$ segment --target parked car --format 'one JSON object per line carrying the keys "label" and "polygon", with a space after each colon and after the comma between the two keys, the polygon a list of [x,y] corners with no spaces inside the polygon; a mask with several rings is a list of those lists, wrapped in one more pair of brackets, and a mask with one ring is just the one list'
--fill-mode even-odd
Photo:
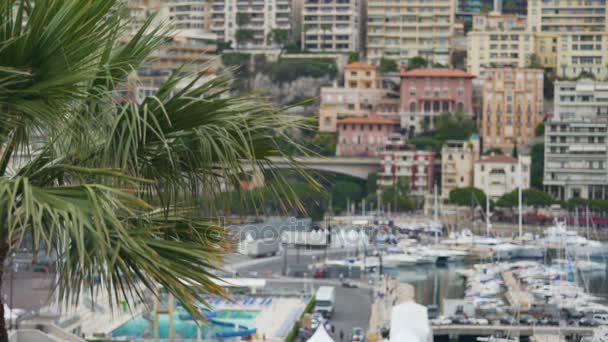
{"label": "parked car", "polygon": [[465,316],[463,315],[459,315],[452,317],[453,324],[466,325],[472,323],[470,322],[472,321]]}
{"label": "parked car", "polygon": [[538,319],[538,324],[542,325],[553,326],[559,326],[560,322],[559,319],[558,319],[551,317],[544,317],[539,320]]}
{"label": "parked car", "polygon": [[363,328],[359,327],[354,327],[352,333],[352,342],[364,342],[365,339],[364,332]]}
{"label": "parked car", "polygon": [[596,327],[600,325],[600,322],[597,320],[593,318],[584,317],[579,320],[579,325],[582,326],[592,327]]}
{"label": "parked car", "polygon": [[355,282],[349,279],[346,279],[342,281],[342,286],[346,288],[357,288],[358,286]]}
{"label": "parked car", "polygon": [[487,319],[483,318],[476,318],[471,320],[473,324],[478,325],[489,325],[489,321]]}
{"label": "parked car", "polygon": [[530,315],[524,314],[520,316],[520,320],[518,321],[522,324],[529,325],[534,325],[538,323],[538,320],[532,316]]}
{"label": "parked car", "polygon": [[453,323],[452,320],[444,316],[440,316],[438,317],[430,320],[431,325],[438,325],[436,326],[445,325],[449,325]]}
{"label": "parked car", "polygon": [[507,325],[515,325],[519,324],[518,320],[513,317],[514,316],[507,315],[500,318],[500,324]]}
{"label": "parked car", "polygon": [[322,315],[323,314],[317,313],[313,313],[311,317],[311,329],[312,331],[316,331],[316,330],[325,320]]}

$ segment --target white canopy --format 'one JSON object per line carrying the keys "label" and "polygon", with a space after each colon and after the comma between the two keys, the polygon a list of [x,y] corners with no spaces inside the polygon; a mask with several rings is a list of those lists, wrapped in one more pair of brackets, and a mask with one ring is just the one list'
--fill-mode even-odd
{"label": "white canopy", "polygon": [[390,335],[390,342],[401,342],[405,341],[412,342],[428,342],[431,336],[431,331],[428,319],[427,307],[411,302],[407,302],[394,306],[392,309]]}
{"label": "white canopy", "polygon": [[321,323],[315,332],[307,341],[308,342],[334,342],[334,341],[329,335],[323,325]]}

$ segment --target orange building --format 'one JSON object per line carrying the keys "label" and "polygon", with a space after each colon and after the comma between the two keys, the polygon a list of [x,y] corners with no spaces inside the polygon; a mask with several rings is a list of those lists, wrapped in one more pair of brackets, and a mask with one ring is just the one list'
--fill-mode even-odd
{"label": "orange building", "polygon": [[493,147],[507,149],[513,147],[515,142],[519,145],[528,143],[534,136],[536,126],[542,121],[543,109],[543,70],[539,69],[515,68],[496,68],[494,69],[486,69],[483,85],[483,109],[481,131],[485,150]]}
{"label": "orange building", "polygon": [[356,62],[344,66],[344,86],[340,86],[322,87],[320,98],[319,130],[323,132],[336,132],[338,119],[355,116],[358,117],[364,117],[370,115],[375,107],[388,91],[382,88],[381,78],[377,66]]}

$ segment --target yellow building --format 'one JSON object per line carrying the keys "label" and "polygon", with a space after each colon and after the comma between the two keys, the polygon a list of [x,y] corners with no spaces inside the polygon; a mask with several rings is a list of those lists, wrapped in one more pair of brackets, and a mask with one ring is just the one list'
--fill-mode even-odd
{"label": "yellow building", "polygon": [[386,89],[382,89],[381,78],[377,67],[373,65],[362,63],[352,63],[345,66],[344,71],[344,86],[321,87],[321,99],[319,121],[319,130],[325,132],[335,132],[338,119],[346,117],[357,116],[368,116],[386,93]]}
{"label": "yellow building", "polygon": [[524,68],[529,64],[531,57],[534,52],[534,48],[535,38],[533,33],[526,30],[526,18],[521,16],[502,14],[495,12],[474,14],[472,21],[472,30],[468,32],[467,39],[467,71],[472,74],[478,76],[483,76],[485,68],[505,66]]}
{"label": "yellow building", "polygon": [[480,141],[479,136],[475,134],[468,141],[456,141],[448,140],[442,148],[441,153],[441,168],[442,172],[441,185],[441,190],[442,198],[448,199],[450,191],[456,188],[473,186],[474,182],[474,165],[480,156]]}
{"label": "yellow building", "polygon": [[450,54],[454,28],[455,0],[411,0],[405,1],[367,0],[367,59],[377,65],[381,57],[397,60],[404,63],[412,57],[421,56],[438,63],[446,65],[450,64]]}
{"label": "yellow building", "polygon": [[528,30],[535,33],[537,37],[535,51],[544,67],[555,68],[557,75],[561,77],[575,77],[584,71],[592,73],[599,79],[608,79],[608,32],[606,24],[608,17],[608,13],[605,0],[544,0],[544,1],[528,1]]}
{"label": "yellow building", "polygon": [[483,87],[483,110],[481,130],[485,149],[495,147],[504,149],[513,147],[515,142],[519,145],[528,143],[534,136],[536,126],[542,121],[543,107],[543,70],[539,69],[511,68],[497,68],[495,69],[486,69]]}

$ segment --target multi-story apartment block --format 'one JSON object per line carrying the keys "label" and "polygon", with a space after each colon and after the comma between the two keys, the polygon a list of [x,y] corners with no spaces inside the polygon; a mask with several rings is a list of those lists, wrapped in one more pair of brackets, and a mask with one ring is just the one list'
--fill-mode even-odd
{"label": "multi-story apartment block", "polygon": [[412,57],[421,56],[434,62],[449,65],[455,18],[455,0],[415,0],[403,1],[367,0],[367,59],[376,65],[382,57],[392,59],[405,63]]}
{"label": "multi-story apartment block", "polygon": [[160,0],[126,0],[127,9],[130,21],[128,28],[129,33],[134,33],[140,29],[149,18],[152,15],[160,10]]}
{"label": "multi-story apartment block", "polygon": [[591,199],[608,199],[608,175],[606,171],[608,166],[608,82],[598,82],[588,79],[583,79],[576,82],[572,81],[556,82],[555,87],[555,107],[554,116],[546,122],[545,137],[545,163],[543,183],[546,192],[551,194],[558,199],[565,200],[575,197],[579,197]]}
{"label": "multi-story apartment block", "polygon": [[359,51],[362,46],[362,41],[364,29],[363,14],[363,0],[304,0],[302,12],[303,19],[301,24],[303,25],[301,43],[302,49],[313,51],[334,51],[338,52]]}
{"label": "multi-story apartment block", "polygon": [[[214,77],[215,69],[212,61],[216,48],[213,34],[201,35],[190,35],[186,33],[182,33],[164,42],[158,49],[153,52],[142,66],[130,76],[130,80],[128,88],[123,90],[122,96],[126,96],[139,102],[145,97],[154,95],[161,85],[178,70],[195,74],[203,72],[207,72],[210,77]],[[188,77],[183,84],[178,84],[178,89],[186,85],[192,80]],[[202,78],[201,82],[205,80],[207,78]]]}
{"label": "multi-story apartment block", "polygon": [[492,12],[488,13],[481,13],[472,15],[472,30],[468,32],[467,39],[467,71],[476,76],[483,76],[485,68],[505,66],[524,68],[530,63],[532,54],[535,52],[535,36],[533,32],[526,30],[526,18],[522,16],[501,14],[497,12]]}
{"label": "multi-story apartment block", "polygon": [[493,155],[481,159],[476,162],[474,168],[474,186],[483,190],[486,195],[492,200],[496,200],[501,196],[515,190],[519,187],[526,189],[530,187],[530,170],[531,158],[528,156],[520,156],[519,160],[510,156],[502,155]]}
{"label": "multi-story apartment block", "polygon": [[378,156],[380,152],[384,149],[387,139],[391,134],[399,132],[399,126],[398,122],[385,118],[384,117],[353,117],[339,120],[337,125],[338,135],[338,140],[336,150],[336,156],[363,157],[367,157]]}
{"label": "multi-story apartment block", "polygon": [[545,67],[555,68],[557,75],[563,77],[576,77],[583,71],[589,72],[601,79],[608,79],[608,31],[606,23],[608,18],[608,13],[605,0],[545,0],[543,1],[530,1],[528,5],[528,30],[537,34],[537,40],[535,52]]}
{"label": "multi-story apartment block", "polygon": [[275,47],[270,34],[274,28],[283,29],[291,32],[292,13],[291,0],[212,0],[211,13],[211,31],[217,35],[219,41],[232,42],[233,48],[271,48]]}
{"label": "multi-story apartment block", "polygon": [[442,198],[447,199],[451,190],[458,188],[474,186],[474,163],[480,158],[480,137],[475,133],[469,140],[463,141],[455,141],[451,140],[447,141],[441,150],[441,192]]}
{"label": "multi-story apartment block", "polygon": [[161,17],[168,20],[177,30],[194,30],[207,33],[211,32],[212,0],[161,0]]}
{"label": "multi-story apartment block", "polygon": [[543,114],[543,70],[537,69],[509,68],[499,68],[495,69],[487,69],[484,76],[482,118],[481,130],[483,139],[484,148],[493,147],[506,149],[511,148],[516,144],[521,145],[528,143],[534,136],[536,127],[542,120]]}
{"label": "multi-story apartment block", "polygon": [[368,116],[387,92],[382,86],[381,78],[377,67],[373,65],[362,63],[352,63],[345,66],[344,71],[344,86],[322,87],[320,97],[321,101],[320,105],[319,126],[319,130],[325,132],[335,132],[338,119],[347,117],[358,116]]}
{"label": "multi-story apartment block", "polygon": [[401,125],[409,130],[418,132],[434,129],[436,120],[442,112],[461,112],[473,117],[472,94],[472,80],[474,76],[461,70],[453,69],[415,69],[407,71],[403,67],[400,73],[401,79],[399,108],[401,116]]}
{"label": "multi-story apartment block", "polygon": [[411,193],[415,195],[424,195],[433,193],[435,179],[434,176],[435,152],[431,151],[423,151],[415,150],[414,146],[403,143],[399,136],[389,140],[385,148],[380,154],[380,161],[381,165],[378,180],[378,185],[383,186],[397,185],[401,181],[408,185]]}

